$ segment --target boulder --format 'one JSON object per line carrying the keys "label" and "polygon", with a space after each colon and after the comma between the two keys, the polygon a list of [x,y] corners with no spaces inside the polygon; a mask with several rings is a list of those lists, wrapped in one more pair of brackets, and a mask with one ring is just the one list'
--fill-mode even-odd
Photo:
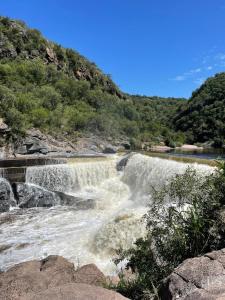
{"label": "boulder", "polygon": [[129,160],[134,154],[135,153],[131,153],[124,155],[117,163],[117,169],[118,171],[122,171],[126,166]]}
{"label": "boulder", "polygon": [[0,213],[3,212],[9,211],[9,210],[11,206],[16,206],[16,202],[13,196],[13,195],[10,184],[8,181],[3,178],[0,178]]}
{"label": "boulder", "polygon": [[58,156],[65,156],[65,157],[73,155],[76,153],[75,145],[71,142],[65,139],[60,138],[56,140],[56,139],[49,135],[43,134],[40,130],[36,129],[31,129],[26,131],[26,138],[20,141],[15,147],[16,148],[15,153],[21,155],[44,155],[53,156],[51,155]]}
{"label": "boulder", "polygon": [[203,256],[185,260],[185,261],[174,270],[172,274],[167,277],[164,281],[160,289],[160,299],[165,300],[171,300],[175,299],[186,300],[212,300],[225,299],[225,249],[223,249],[218,251],[214,251]]}
{"label": "boulder", "polygon": [[93,209],[95,208],[96,204],[94,199],[85,199],[57,191],[51,191],[47,190],[43,187],[28,183],[14,183],[13,185],[17,199],[17,203],[20,208],[43,207],[49,207],[57,205],[72,206],[78,210],[82,210]]}
{"label": "boulder", "polygon": [[20,183],[15,183],[15,186],[14,184],[16,194],[18,201],[18,206],[21,208],[42,207],[49,207],[53,206],[61,204],[60,203],[60,199],[58,195],[39,186],[33,185],[34,184]]}
{"label": "boulder", "polygon": [[46,300],[50,299],[65,300],[63,299],[72,300],[90,299],[121,300],[126,299],[119,294],[94,285],[99,285],[104,279],[104,275],[98,270],[96,266],[92,265],[85,266],[75,271],[74,265],[61,256],[50,256],[45,259],[39,261],[37,260],[21,263],[13,267],[4,273],[0,273],[0,299],[9,300],[23,300],[34,299]]}
{"label": "boulder", "polygon": [[101,287],[97,287],[92,285],[75,283],[66,284],[61,286],[50,288],[44,291],[35,294],[31,293],[23,296],[18,299],[20,300],[75,300],[124,300],[129,299],[124,297],[120,294],[110,290]]}
{"label": "boulder", "polygon": [[60,203],[61,205],[77,207],[76,208],[79,210],[95,209],[96,203],[94,199],[84,199],[77,197],[62,192],[56,191],[54,193],[58,195],[60,199]]}
{"label": "boulder", "polygon": [[22,155],[39,153],[46,154],[49,152],[48,146],[37,138],[38,137],[27,137],[20,146],[16,149],[16,153],[18,154],[22,154]]}
{"label": "boulder", "polygon": [[0,294],[2,298],[6,300],[10,299],[18,299],[22,294],[30,292],[34,292],[35,293],[46,289],[49,287],[54,287],[68,283],[73,282],[74,272],[75,274],[74,265],[62,257],[58,256],[50,256],[45,259],[40,261],[36,260],[22,263],[16,265],[4,273],[0,273]]}
{"label": "boulder", "polygon": [[106,284],[107,280],[107,279],[103,273],[93,264],[89,264],[87,265],[86,265],[77,270],[75,273],[74,279],[76,283],[85,283],[91,285],[99,286],[103,286]]}
{"label": "boulder", "polygon": [[108,154],[113,154],[117,153],[118,148],[111,145],[108,145],[104,148],[103,153]]}
{"label": "boulder", "polygon": [[128,142],[124,142],[120,144],[122,145],[120,146],[123,146],[125,150],[130,150],[131,148],[131,144]]}

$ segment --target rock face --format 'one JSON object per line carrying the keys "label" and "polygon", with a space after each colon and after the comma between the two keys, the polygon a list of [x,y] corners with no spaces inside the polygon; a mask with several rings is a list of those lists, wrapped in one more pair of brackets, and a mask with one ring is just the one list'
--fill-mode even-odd
{"label": "rock face", "polygon": [[195,258],[185,260],[182,264],[177,267],[170,276],[165,279],[161,288],[160,295],[162,300],[173,300],[177,299],[182,300],[219,300],[225,299],[225,249],[223,249],[218,251],[214,251],[203,256]]}
{"label": "rock face", "polygon": [[41,187],[35,185],[23,183],[16,183],[15,185],[16,193],[18,201],[18,206],[21,208],[42,207],[49,207],[60,204],[60,199],[58,195]]}
{"label": "rock face", "polygon": [[69,153],[75,152],[75,150],[74,146],[71,142],[61,141],[55,140],[52,136],[43,134],[39,130],[35,129],[31,129],[27,131],[27,136],[24,140],[20,141],[19,146],[16,147],[15,151],[16,155],[45,155],[47,154],[52,156],[57,155],[65,156],[65,157],[69,155]]}
{"label": "rock face", "polygon": [[[7,145],[6,139],[2,144],[6,146],[0,149],[0,158],[19,157],[19,158],[24,156],[29,157],[73,157],[79,155],[99,155],[103,153],[108,154],[115,154],[118,150],[123,151],[130,148],[129,142],[123,139],[118,140],[114,140],[110,139],[106,140],[94,135],[87,137],[80,137],[73,140],[68,140],[66,135],[58,137],[54,137],[48,134],[44,134],[39,130],[34,128],[27,130],[25,139],[18,138],[18,139],[15,143]],[[7,125],[2,123],[2,132],[1,129],[1,117],[0,120],[0,139],[1,141],[1,136],[5,136],[10,130]]]}
{"label": "rock face", "polygon": [[11,206],[15,206],[16,204],[16,202],[13,196],[11,189],[11,187],[8,181],[2,178],[0,178],[0,213],[3,212],[9,211],[10,207]]}
{"label": "rock face", "polygon": [[0,299],[9,300],[36,300],[54,300],[52,299],[63,300],[65,299],[70,300],[98,299],[105,300],[120,300],[127,299],[119,294],[94,285],[100,285],[105,279],[103,274],[94,265],[89,265],[75,271],[73,264],[62,257],[58,256],[50,256],[45,259],[40,261],[35,260],[19,264],[13,267],[4,273],[0,273]]}

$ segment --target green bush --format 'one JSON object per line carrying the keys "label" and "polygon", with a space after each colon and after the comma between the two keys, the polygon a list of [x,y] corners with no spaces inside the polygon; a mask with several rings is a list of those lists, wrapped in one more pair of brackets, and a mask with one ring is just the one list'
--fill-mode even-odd
{"label": "green bush", "polygon": [[225,247],[225,224],[220,214],[224,210],[225,200],[225,164],[221,162],[220,169],[214,173],[207,176],[203,176],[197,173],[196,170],[188,168],[184,174],[175,176],[159,190],[155,190],[153,194],[153,201],[146,217],[148,233],[146,238],[138,240],[135,246],[127,251],[120,252],[116,263],[124,259],[128,259],[127,268],[130,268],[136,275],[136,279],[132,282],[126,282],[122,281],[116,288],[119,292],[132,299],[143,299],[145,293],[154,294],[160,286],[161,280],[170,274],[174,268],[180,264],[184,259],[201,255],[212,250],[216,250]]}
{"label": "green bush", "polygon": [[168,137],[165,141],[165,145],[169,147],[174,148],[176,147],[176,145],[175,141],[169,138]]}

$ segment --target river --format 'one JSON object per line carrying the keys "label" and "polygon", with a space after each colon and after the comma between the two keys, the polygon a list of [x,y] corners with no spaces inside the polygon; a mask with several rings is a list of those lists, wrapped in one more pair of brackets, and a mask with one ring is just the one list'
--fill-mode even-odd
{"label": "river", "polygon": [[[19,262],[46,257],[51,254],[65,256],[77,266],[89,263],[94,263],[106,274],[113,274],[117,270],[112,260],[115,255],[116,248],[128,249],[138,237],[145,236],[145,225],[142,218],[151,203],[151,196],[152,188],[157,188],[167,181],[170,177],[185,171],[189,164],[138,154],[133,154],[122,171],[117,171],[117,163],[121,158],[115,155],[100,159],[81,159],[72,161],[67,164],[31,167],[27,167],[26,183],[38,185],[52,191],[62,191],[83,199],[95,199],[95,209],[77,210],[70,206],[56,206],[49,208],[15,209],[3,215],[9,217],[10,222],[5,222],[0,225],[0,244],[10,246],[6,250],[0,253],[0,265],[3,270]],[[193,163],[191,165],[203,174],[211,172],[213,168],[207,165]]]}

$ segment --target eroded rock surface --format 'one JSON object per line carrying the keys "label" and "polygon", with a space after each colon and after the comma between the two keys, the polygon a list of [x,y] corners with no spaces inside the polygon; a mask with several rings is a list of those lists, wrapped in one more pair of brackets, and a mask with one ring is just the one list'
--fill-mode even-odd
{"label": "eroded rock surface", "polygon": [[88,265],[81,268],[76,271],[73,264],[68,261],[64,258],[59,256],[50,256],[40,261],[36,260],[22,263],[15,266],[3,273],[0,273],[0,300],[11,300],[36,300],[51,300],[65,300],[63,299],[72,300],[90,299],[101,300],[122,300],[126,298],[117,293],[105,289],[98,286],[105,282],[105,277],[97,267],[93,265]]}
{"label": "eroded rock surface", "polygon": [[165,279],[163,285],[161,289],[161,300],[172,300],[176,299],[183,300],[219,300],[225,299],[225,249],[223,249],[218,251],[214,251],[203,256],[186,260],[174,270],[172,274]]}

